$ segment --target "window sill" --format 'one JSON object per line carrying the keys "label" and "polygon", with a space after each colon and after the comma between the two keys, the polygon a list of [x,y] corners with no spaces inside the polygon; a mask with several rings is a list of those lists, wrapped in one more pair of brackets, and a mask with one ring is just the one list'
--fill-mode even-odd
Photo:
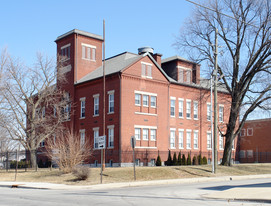
{"label": "window sill", "polygon": [[180,117],[179,115],[179,119],[184,119],[184,117]]}
{"label": "window sill", "polygon": [[211,148],[207,148],[208,151],[209,149],[209,151],[213,149]]}
{"label": "window sill", "polygon": [[93,117],[98,117],[99,115],[100,114],[96,115],[93,115]]}
{"label": "window sill", "polygon": [[114,147],[107,147],[107,149],[114,149]]}
{"label": "window sill", "polygon": [[185,149],[190,150],[191,150],[191,146],[189,149],[188,147]]}
{"label": "window sill", "polygon": [[135,104],[135,106],[142,106],[139,104]]}
{"label": "window sill", "polygon": [[114,112],[108,112],[107,114],[109,115],[110,114],[114,114]]}
{"label": "window sill", "polygon": [[81,58],[84,60],[95,62],[96,62],[96,60],[85,58]]}
{"label": "window sill", "polygon": [[154,142],[157,140],[150,140]]}
{"label": "window sill", "polygon": [[176,149],[176,147],[170,147],[170,149]]}
{"label": "window sill", "polygon": [[191,120],[191,117],[186,117],[186,119]]}
{"label": "window sill", "polygon": [[184,149],[184,147],[179,147],[179,149]]}
{"label": "window sill", "polygon": [[85,117],[81,117],[78,119],[82,120],[80,119],[85,119]]}
{"label": "window sill", "polygon": [[198,118],[194,118],[194,120],[198,120]]}

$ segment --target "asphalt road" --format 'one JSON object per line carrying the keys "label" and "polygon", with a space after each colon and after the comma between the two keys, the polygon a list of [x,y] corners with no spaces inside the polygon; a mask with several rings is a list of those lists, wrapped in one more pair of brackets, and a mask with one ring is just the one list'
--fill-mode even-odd
{"label": "asphalt road", "polygon": [[208,205],[213,205],[217,206],[224,205],[271,205],[266,203],[249,202],[241,201],[216,200],[203,198],[201,195],[211,193],[215,191],[221,191],[232,188],[239,187],[250,187],[254,185],[265,187],[271,187],[271,179],[255,179],[250,180],[219,182],[212,182],[170,185],[154,186],[134,187],[114,189],[90,190],[57,190],[35,189],[0,187],[0,205],[17,206],[27,205],[28,206],[45,206],[52,205],[61,206],[78,205],[82,206],[87,205],[106,205],[115,206],[128,205],[153,206],[151,205],[159,206],[180,205],[184,206],[201,205],[201,206]]}

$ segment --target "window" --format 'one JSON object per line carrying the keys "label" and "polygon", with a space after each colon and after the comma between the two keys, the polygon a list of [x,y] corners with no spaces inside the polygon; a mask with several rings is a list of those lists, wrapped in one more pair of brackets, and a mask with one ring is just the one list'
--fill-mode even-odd
{"label": "window", "polygon": [[191,83],[191,70],[187,70],[186,73],[186,83]]}
{"label": "window", "polygon": [[99,128],[93,128],[94,134],[94,149],[97,149],[98,147],[98,142],[99,132]]}
{"label": "window", "polygon": [[186,130],[186,141],[187,139],[186,147],[187,149],[191,149],[191,130]]}
{"label": "window", "polygon": [[156,141],[156,130],[154,129],[150,129],[150,135],[151,141]]}
{"label": "window", "polygon": [[178,68],[178,82],[179,82],[183,83],[184,79],[184,72],[183,68]]}
{"label": "window", "polygon": [[219,106],[219,122],[223,122],[224,120],[223,121],[224,113],[224,106]]}
{"label": "window", "polygon": [[135,138],[136,140],[140,140],[141,138],[141,129],[139,128],[135,128]]}
{"label": "window", "polygon": [[85,143],[85,129],[81,130],[80,131],[80,145],[82,148]]}
{"label": "window", "polygon": [[187,119],[191,119],[191,100],[186,100],[186,115]]}
{"label": "window", "polygon": [[41,141],[40,146],[43,147],[45,146],[45,141],[43,141],[45,140]]}
{"label": "window", "polygon": [[94,99],[94,116],[98,116],[99,114],[99,94],[97,95],[93,95]]}
{"label": "window", "polygon": [[64,119],[66,120],[70,120],[70,116],[71,106],[72,105],[68,104],[64,106],[63,111]]}
{"label": "window", "polygon": [[194,149],[198,149],[198,132],[196,129],[194,132]]}
{"label": "window", "polygon": [[224,142],[223,141],[223,137],[220,133],[219,135],[219,149],[222,150],[223,150]]}
{"label": "window", "polygon": [[193,107],[194,115],[194,119],[196,119],[197,121],[198,117],[198,102],[196,101],[192,102],[194,103]]}
{"label": "window", "polygon": [[66,61],[66,60],[70,59],[70,45],[72,44],[68,44],[66,45],[61,47],[61,59],[62,61]]}
{"label": "window", "polygon": [[96,47],[94,46],[82,43],[81,46],[82,44],[82,59],[95,61],[96,55]]}
{"label": "window", "polygon": [[253,128],[248,128],[247,131],[247,136],[253,136]]}
{"label": "window", "polygon": [[114,146],[114,125],[106,127],[108,128],[108,146],[109,148],[113,148]]}
{"label": "window", "polygon": [[240,136],[246,136],[246,129],[242,129],[241,132]]}
{"label": "window", "polygon": [[207,149],[212,149],[212,143],[211,132],[207,132]]}
{"label": "window", "polygon": [[156,105],[156,96],[151,96],[151,107],[154,107],[155,109]]}
{"label": "window", "polygon": [[53,108],[53,115],[55,118],[57,114],[57,110],[55,105]]}
{"label": "window", "polygon": [[175,117],[175,99],[171,98],[170,103],[170,115],[171,117]]}
{"label": "window", "polygon": [[144,140],[148,140],[148,129],[145,129],[144,127],[143,131],[143,135],[142,133],[143,139]]}
{"label": "window", "polygon": [[141,104],[141,94],[135,94],[135,105],[140,106]]}
{"label": "window", "polygon": [[43,107],[42,110],[42,119],[45,118],[45,107]]}
{"label": "window", "polygon": [[81,109],[80,118],[85,118],[85,98],[82,98],[80,99],[81,103]]}
{"label": "window", "polygon": [[184,130],[183,129],[179,129],[179,149],[183,149],[184,147]]}
{"label": "window", "polygon": [[170,129],[170,148],[175,148],[175,129]]}
{"label": "window", "polygon": [[152,64],[147,63],[143,63],[142,61],[141,66],[141,76],[143,77],[152,78]]}
{"label": "window", "polygon": [[143,95],[143,106],[148,107],[148,95]]}
{"label": "window", "polygon": [[211,104],[209,103],[207,103],[207,120],[210,121],[211,121]]}
{"label": "window", "polygon": [[183,118],[183,99],[179,99],[179,118]]}
{"label": "window", "polygon": [[114,91],[109,91],[108,94],[109,104],[108,102],[109,105],[109,109],[108,107],[109,111],[108,109],[109,113],[114,113]]}

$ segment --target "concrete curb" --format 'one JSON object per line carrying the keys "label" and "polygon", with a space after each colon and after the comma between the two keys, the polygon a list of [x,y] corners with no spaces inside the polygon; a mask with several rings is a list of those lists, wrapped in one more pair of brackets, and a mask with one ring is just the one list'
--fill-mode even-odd
{"label": "concrete curb", "polygon": [[70,190],[91,189],[95,190],[106,189],[120,188],[127,187],[151,186],[155,185],[178,184],[186,184],[204,182],[217,182],[235,180],[253,179],[264,178],[271,178],[271,174],[266,174],[262,175],[255,175],[237,176],[233,176],[211,177],[192,178],[180,179],[169,179],[165,180],[143,181],[128,182],[118,183],[99,184],[95,185],[84,185],[80,186],[74,185],[56,184],[52,183],[32,182],[0,182],[0,187],[20,188],[37,189],[47,189]]}

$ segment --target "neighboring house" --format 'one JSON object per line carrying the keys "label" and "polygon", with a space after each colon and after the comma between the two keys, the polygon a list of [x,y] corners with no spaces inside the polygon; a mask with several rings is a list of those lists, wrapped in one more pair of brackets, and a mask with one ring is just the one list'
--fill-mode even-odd
{"label": "neighboring house", "polygon": [[[153,165],[159,153],[163,162],[167,160],[168,151],[185,154],[191,153],[191,157],[201,154],[211,161],[211,119],[210,84],[209,80],[200,78],[200,65],[177,56],[172,57],[162,60],[159,53],[154,54],[151,47],[143,47],[138,50],[138,54],[125,52],[109,58],[105,60],[105,133],[107,140],[105,155],[105,162],[107,166],[132,166],[132,149],[130,143],[131,136],[135,136],[136,140],[135,155],[137,165]],[[102,50],[103,37],[75,29],[58,37],[55,41],[57,45],[57,55],[61,58],[62,65],[57,71],[66,74],[68,84],[57,84],[67,93],[67,97],[76,107],[67,107],[65,111],[67,115],[67,125],[80,134],[82,142],[89,140],[93,148],[93,154],[87,163],[94,167],[101,163],[100,151],[98,147],[97,137],[103,135],[103,73]],[[218,90],[218,117],[220,130],[225,132],[228,119],[231,97],[221,84]],[[217,136],[218,160],[221,160],[223,154],[224,138]],[[236,157],[234,149],[231,157]]]}
{"label": "neighboring house", "polygon": [[271,162],[271,119],[260,119],[258,120],[247,120],[244,125],[241,131],[239,138],[239,144],[238,142],[239,148],[239,159],[240,163],[251,163],[258,162],[262,163]]}

